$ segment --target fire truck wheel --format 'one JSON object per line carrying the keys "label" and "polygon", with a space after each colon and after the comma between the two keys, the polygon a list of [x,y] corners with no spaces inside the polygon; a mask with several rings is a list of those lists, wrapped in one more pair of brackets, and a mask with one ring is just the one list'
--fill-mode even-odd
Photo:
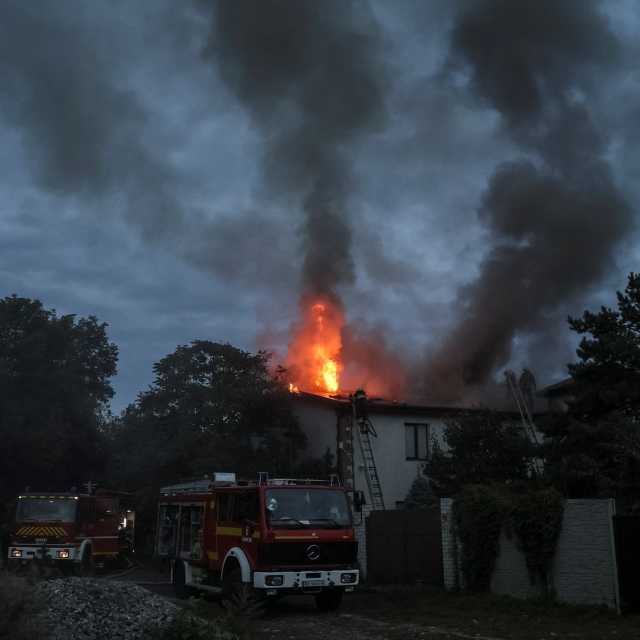
{"label": "fire truck wheel", "polygon": [[183,599],[187,598],[191,595],[192,591],[189,587],[186,586],[186,580],[184,562],[178,559],[175,562],[173,574],[173,581],[174,591],[177,598]]}
{"label": "fire truck wheel", "polygon": [[7,568],[9,572],[14,573],[19,573],[19,572],[21,568],[21,564],[19,560],[17,560],[9,559],[7,563]]}
{"label": "fire truck wheel", "polygon": [[315,596],[316,605],[319,610],[325,612],[337,610],[341,604],[343,596],[343,591],[339,589],[330,589],[322,592]]}
{"label": "fire truck wheel", "polygon": [[259,593],[250,583],[243,582],[240,568],[236,568],[225,575],[223,582],[224,603],[227,609],[235,613],[251,617],[257,617],[261,615],[265,612],[266,604],[266,599],[263,594]]}
{"label": "fire truck wheel", "polygon": [[83,577],[89,577],[93,576],[95,571],[95,567],[92,555],[90,549],[87,549],[83,555],[81,562],[76,567],[76,571],[78,576]]}

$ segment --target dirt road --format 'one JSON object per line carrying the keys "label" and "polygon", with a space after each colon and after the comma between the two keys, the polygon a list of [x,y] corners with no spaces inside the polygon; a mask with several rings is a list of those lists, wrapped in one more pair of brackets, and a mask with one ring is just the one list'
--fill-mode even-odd
{"label": "dirt road", "polygon": [[[346,596],[339,612],[333,613],[318,613],[313,597],[293,597],[285,598],[271,606],[264,617],[248,623],[248,636],[257,640],[330,640],[338,637],[342,640],[406,640],[414,638],[425,640],[458,640],[487,638],[487,636],[474,635],[447,628],[406,622],[381,620],[371,616],[366,609],[371,596],[361,592]],[[173,590],[168,581],[169,575],[159,573],[155,570],[138,566],[116,579],[134,582],[157,594],[177,602],[173,596]],[[211,601],[211,606],[215,608],[217,603]]]}
{"label": "dirt road", "polygon": [[346,600],[344,609],[339,612],[331,614],[318,613],[311,598],[302,597],[286,599],[277,604],[263,619],[254,622],[250,628],[250,637],[259,640],[330,640],[337,637],[343,640],[408,640],[416,639],[429,640],[445,640],[484,639],[489,640],[488,636],[472,635],[448,629],[405,622],[378,620],[364,613],[353,612],[349,609],[359,608],[360,602]]}

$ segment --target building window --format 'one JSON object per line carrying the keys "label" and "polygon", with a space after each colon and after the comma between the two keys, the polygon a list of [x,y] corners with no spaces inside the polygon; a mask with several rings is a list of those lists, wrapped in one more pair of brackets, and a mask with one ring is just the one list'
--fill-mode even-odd
{"label": "building window", "polygon": [[405,447],[407,460],[427,460],[429,452],[428,440],[429,426],[427,423],[405,423]]}

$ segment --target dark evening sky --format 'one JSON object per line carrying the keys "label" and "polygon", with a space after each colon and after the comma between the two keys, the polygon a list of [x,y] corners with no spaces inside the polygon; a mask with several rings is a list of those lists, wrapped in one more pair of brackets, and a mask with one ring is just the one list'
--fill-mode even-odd
{"label": "dark evening sky", "polygon": [[407,358],[418,378],[455,385],[451,362],[479,381],[504,367],[529,365],[544,383],[560,378],[576,344],[565,319],[589,306],[612,302],[630,270],[638,270],[637,212],[640,199],[640,89],[639,58],[640,2],[461,0],[346,2],[162,1],[3,0],[0,13],[0,294],[37,298],[60,313],[95,314],[121,349],[113,410],[119,411],[152,381],[152,363],[192,339],[211,339],[251,350],[264,347],[282,354],[302,289],[329,288],[341,296],[353,332],[379,331],[393,350]]}

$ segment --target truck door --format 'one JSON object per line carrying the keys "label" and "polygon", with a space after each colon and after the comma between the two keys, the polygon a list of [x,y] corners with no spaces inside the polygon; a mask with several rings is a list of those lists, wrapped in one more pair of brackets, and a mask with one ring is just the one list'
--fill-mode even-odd
{"label": "truck door", "polygon": [[188,560],[193,560],[198,561],[203,559],[203,518],[204,504],[193,504],[191,505],[182,505],[180,516],[179,541],[179,557]]}
{"label": "truck door", "polygon": [[158,534],[156,550],[158,556],[171,558],[176,556],[177,546],[177,537],[179,506],[174,504],[161,504],[159,508],[158,521]]}

